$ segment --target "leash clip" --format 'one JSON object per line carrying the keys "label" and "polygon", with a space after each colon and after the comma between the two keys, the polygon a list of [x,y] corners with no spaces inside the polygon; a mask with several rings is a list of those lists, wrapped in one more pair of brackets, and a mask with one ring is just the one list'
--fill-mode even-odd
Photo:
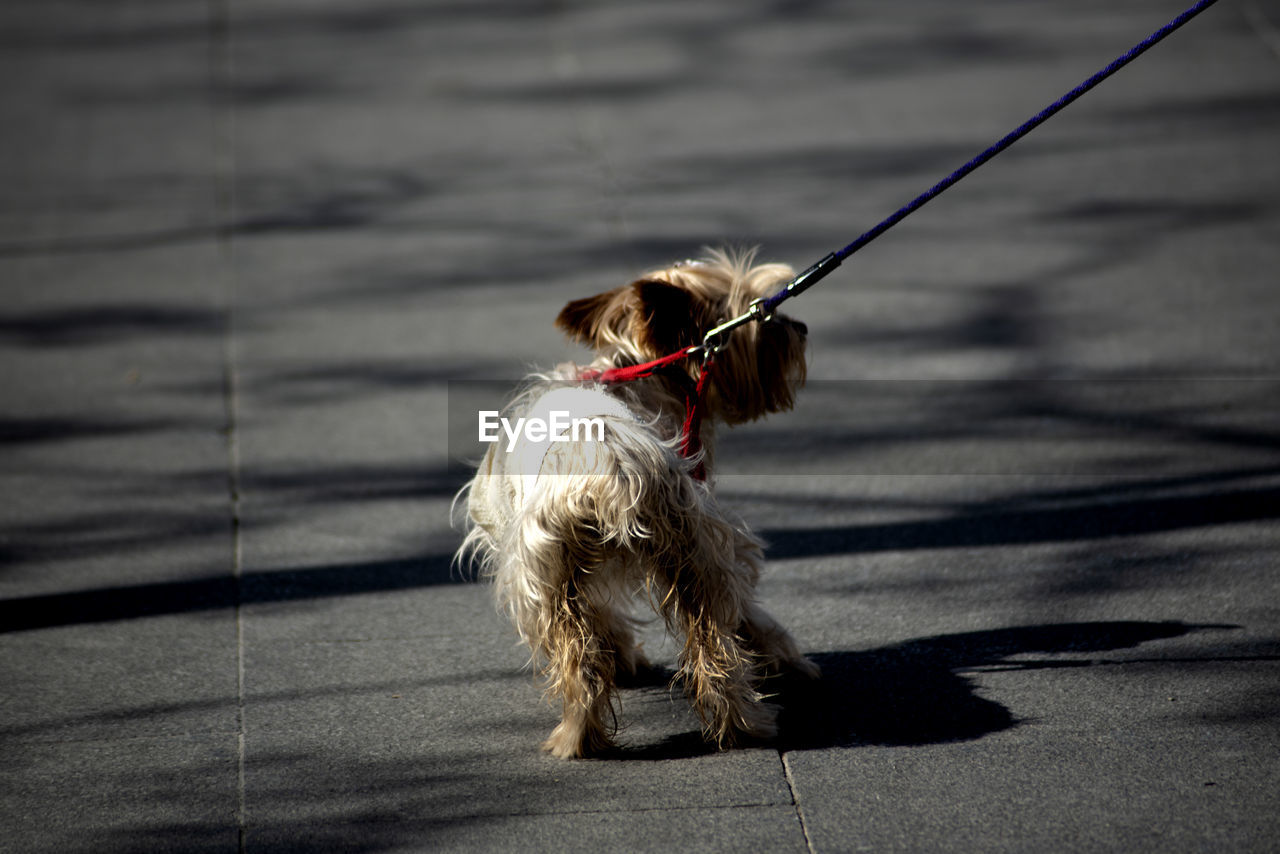
{"label": "leash clip", "polygon": [[772,322],[776,316],[774,308],[766,308],[767,297],[760,297],[749,303],[748,312],[752,318],[762,323]]}
{"label": "leash clip", "polygon": [[743,314],[724,322],[705,333],[701,348],[704,354],[704,358],[714,355],[725,346],[729,335],[734,329],[755,319],[758,311],[753,308]]}
{"label": "leash clip", "polygon": [[773,321],[776,315],[772,307],[768,306],[769,298],[763,297],[753,300],[749,305],[747,311],[736,317],[724,322],[705,333],[702,344],[689,348],[690,354],[700,349],[704,355],[704,360],[708,361],[726,345],[730,333],[738,327],[754,321],[763,323]]}

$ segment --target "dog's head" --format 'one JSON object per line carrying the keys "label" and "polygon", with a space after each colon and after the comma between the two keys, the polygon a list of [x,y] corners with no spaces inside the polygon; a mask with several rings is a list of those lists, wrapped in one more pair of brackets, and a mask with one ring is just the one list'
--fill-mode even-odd
{"label": "dog's head", "polygon": [[[753,300],[772,295],[793,278],[792,268],[779,264],[753,265],[753,253],[735,256],[715,250],[705,260],[684,262],[649,273],[629,285],[567,304],[557,318],[557,325],[578,341],[589,346],[614,364],[635,364],[656,359],[702,342],[706,331],[746,311]],[[753,420],[769,413],[789,409],[805,376],[805,325],[779,314],[767,322],[751,322],[733,331],[717,357],[707,404],[710,415],[730,424]],[[685,363],[692,376],[697,373],[697,358]]]}

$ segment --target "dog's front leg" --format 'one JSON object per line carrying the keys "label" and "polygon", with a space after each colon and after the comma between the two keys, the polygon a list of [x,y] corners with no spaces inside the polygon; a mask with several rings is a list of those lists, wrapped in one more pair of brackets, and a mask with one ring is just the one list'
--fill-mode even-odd
{"label": "dog's front leg", "polygon": [[744,643],[755,654],[766,670],[773,674],[792,672],[809,679],[817,679],[821,673],[820,668],[802,653],[790,633],[756,602],[752,601],[748,606],[740,631]]}

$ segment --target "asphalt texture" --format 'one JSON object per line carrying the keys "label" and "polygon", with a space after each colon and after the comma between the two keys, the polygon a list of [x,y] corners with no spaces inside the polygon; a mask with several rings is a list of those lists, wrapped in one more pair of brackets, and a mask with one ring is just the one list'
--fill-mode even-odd
{"label": "asphalt texture", "polygon": [[[805,266],[847,242],[1176,15],[1180,0],[905,0],[897,3],[166,0],[14,0],[0,8],[0,366],[0,440],[0,849],[7,852],[280,851],[1275,851],[1280,832],[1280,157],[1280,6],[1256,0],[1225,0],[853,258],[785,309],[811,329],[811,381],[795,411],[731,431],[721,448],[720,495],[771,542],[761,597],[825,671],[816,686],[779,685],[783,733],[776,743],[718,753],[702,744],[685,700],[662,681],[623,692],[617,754],[563,763],[537,750],[556,719],[487,588],[449,564],[461,537],[448,518],[467,448],[448,428],[467,380],[512,384],[530,368],[583,355],[551,326],[560,306],[712,245],[761,245],[761,257]],[[647,648],[669,674],[676,650],[653,626]]]}

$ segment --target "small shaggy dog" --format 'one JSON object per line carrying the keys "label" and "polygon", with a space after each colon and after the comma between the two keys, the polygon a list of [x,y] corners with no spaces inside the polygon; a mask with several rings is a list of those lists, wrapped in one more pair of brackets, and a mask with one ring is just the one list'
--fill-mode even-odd
{"label": "small shaggy dog", "polygon": [[556,412],[595,423],[604,430],[555,437],[515,432],[490,446],[473,480],[464,489],[471,524],[459,556],[475,555],[546,677],[549,697],[562,701],[564,715],[542,747],[559,758],[598,754],[612,747],[616,686],[651,668],[635,639],[629,604],[642,594],[684,643],[678,671],[708,739],[720,746],[776,735],[776,709],[764,703],[758,689],[764,673],[788,670],[816,678],[819,669],[802,655],[790,635],[756,603],[755,590],[763,561],[762,544],[743,523],[722,510],[702,472],[714,463],[714,423],[737,424],[790,408],[805,376],[805,326],[781,315],[734,330],[715,360],[706,390],[699,454],[681,454],[687,399],[699,373],[699,360],[690,358],[633,383],[599,383],[602,370],[647,362],[702,342],[704,333],[792,280],[792,269],[778,264],[752,266],[752,258],[713,252],[706,261],[686,262],[649,273],[630,285],[567,304],[556,324],[598,354],[588,369],[564,364],[548,375],[537,375],[503,414],[515,424],[554,421]]}

